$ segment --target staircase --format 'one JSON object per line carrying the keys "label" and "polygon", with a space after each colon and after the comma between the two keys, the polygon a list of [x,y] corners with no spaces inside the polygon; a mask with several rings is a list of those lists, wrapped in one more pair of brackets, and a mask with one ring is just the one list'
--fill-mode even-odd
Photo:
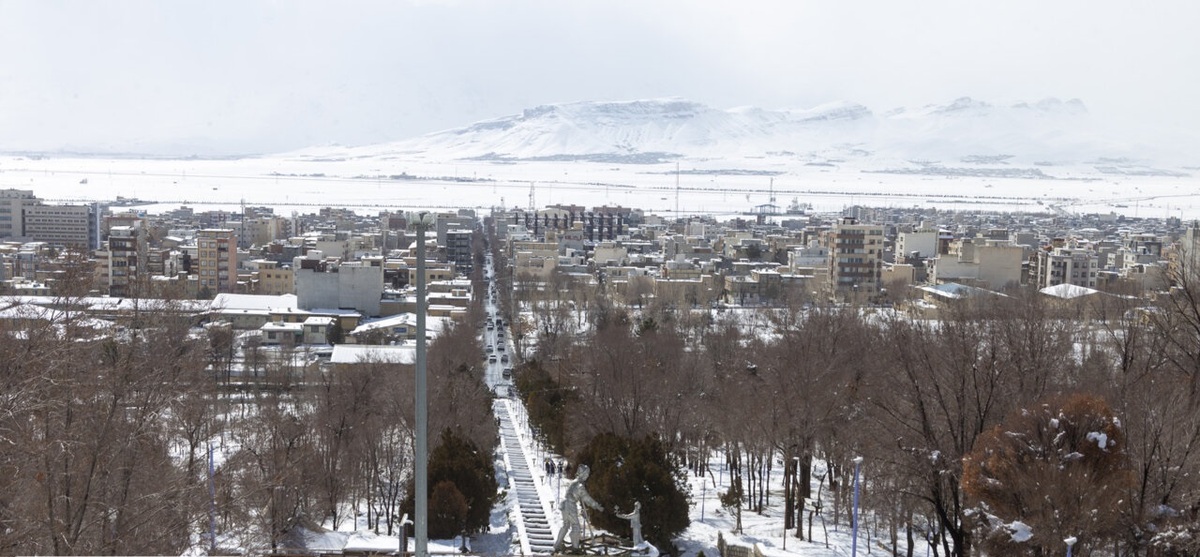
{"label": "staircase", "polygon": [[518,402],[506,399],[495,399],[493,406],[494,413],[500,420],[500,434],[503,451],[509,467],[509,489],[516,497],[515,517],[522,555],[552,554],[555,538],[555,532],[549,519],[550,505],[550,495],[548,491],[544,494],[537,478],[533,473],[531,457],[524,452],[513,407]]}

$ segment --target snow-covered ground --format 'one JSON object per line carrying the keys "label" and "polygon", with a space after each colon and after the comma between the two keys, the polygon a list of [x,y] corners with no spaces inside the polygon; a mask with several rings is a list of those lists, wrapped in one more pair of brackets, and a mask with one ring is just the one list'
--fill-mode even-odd
{"label": "snow-covered ground", "polygon": [[281,215],[335,205],[368,212],[418,207],[459,208],[466,199],[471,206],[620,205],[658,212],[737,214],[771,202],[783,209],[794,201],[825,213],[853,205],[1042,212],[1114,212],[1130,216],[1200,218],[1200,191],[1192,177],[1200,168],[1192,147],[1199,139],[1167,133],[1144,139],[1104,130],[1078,101],[1049,100],[1003,105],[965,98],[945,104],[877,112],[853,103],[836,103],[806,110],[716,109],[682,99],[571,103],[533,107],[521,113],[398,142],[358,147],[327,146],[268,156],[221,160],[114,159],[0,155],[0,187],[30,189],[48,201],[105,201],[120,196],[145,200],[139,207],[154,213],[188,206],[236,210],[241,204],[273,206]]}
{"label": "snow-covered ground", "polygon": [[[787,555],[820,557],[850,554],[851,540],[848,524],[839,524],[819,516],[814,520],[814,541],[796,539],[795,529],[790,530],[784,539],[781,474],[771,476],[771,502],[761,514],[742,511],[742,533],[734,533],[736,517],[720,505],[719,494],[728,489],[729,475],[723,458],[716,454],[709,465],[713,475],[703,478],[690,473],[688,479],[692,504],[690,510],[691,525],[676,541],[685,556],[717,554],[718,532],[729,543],[749,546],[756,545],[766,555]],[[559,474],[548,474],[543,464],[547,459],[554,463],[563,462],[563,458],[538,442],[529,426],[527,414],[518,398],[508,398],[497,403],[497,415],[503,419],[501,431],[505,446],[498,461],[502,485],[510,485],[515,491],[520,489],[510,478],[527,474],[533,477],[533,490],[526,485],[524,495],[534,492],[541,498],[541,510],[545,512],[552,532],[556,532],[561,525],[557,504],[564,484],[568,479]],[[500,394],[506,393],[510,382],[496,372],[505,365],[488,364],[487,383]],[[509,531],[516,537],[511,545],[527,551],[537,546],[536,540],[530,540],[527,528],[515,524]],[[501,344],[497,331],[484,330],[484,344]],[[520,507],[520,494],[513,492],[499,506]],[[858,548],[864,555],[870,552],[870,540],[864,531]],[[490,294],[485,303],[489,317],[498,310]],[[526,518],[520,510],[509,510],[509,516],[516,522]],[[495,277],[489,260],[485,276]],[[480,553],[489,553],[477,542],[473,547]],[[491,540],[486,544],[497,548],[503,544]],[[504,530],[493,522],[492,532]],[[514,466],[520,469],[514,474]]]}
{"label": "snow-covered ground", "polygon": [[[119,196],[143,200],[136,207],[156,214],[186,205],[198,210],[239,210],[241,205],[273,207],[277,214],[310,213],[327,206],[351,208],[367,214],[412,208],[519,207],[573,204],[586,206],[619,205],[667,215],[703,213],[732,216],[774,201],[781,211],[794,201],[818,212],[830,212],[854,205],[901,208],[916,207],[985,211],[1115,213],[1133,217],[1200,218],[1200,191],[1192,177],[1116,175],[1097,172],[1095,165],[1077,162],[1038,168],[1053,179],[951,175],[940,175],[917,164],[901,163],[906,174],[878,172],[891,167],[859,159],[813,166],[797,155],[739,156],[682,159],[677,184],[676,163],[637,164],[561,161],[531,161],[519,162],[433,159],[417,154],[361,159],[301,159],[282,156],[232,160],[75,159],[0,157],[0,187],[26,189],[49,202],[66,203],[113,200]],[[988,165],[945,163],[955,167],[984,167]]]}
{"label": "snow-covered ground", "polygon": [[[807,540],[807,522],[805,529],[805,540],[797,539],[795,529],[788,529],[786,542],[783,527],[783,503],[781,475],[776,474],[771,477],[771,502],[761,514],[742,510],[742,533],[734,533],[737,517],[722,507],[718,496],[729,487],[729,477],[723,458],[717,456],[709,463],[713,476],[699,477],[689,474],[689,484],[691,492],[690,525],[676,541],[684,556],[694,556],[702,552],[709,557],[717,555],[717,541],[719,532],[727,543],[749,546],[757,545],[764,554],[819,557],[851,555],[851,538],[849,524],[843,519],[842,523],[836,523],[819,515],[814,521],[813,540]],[[547,477],[545,468],[530,466],[544,496],[552,496],[567,479],[557,476]],[[542,458],[562,459],[539,445],[527,429],[521,437],[524,453],[534,456],[540,462]],[[864,555],[881,552],[881,547],[863,529],[859,536],[858,552]],[[918,545],[917,554],[925,555],[925,547]],[[556,517],[553,521],[555,530],[561,522]],[[824,489],[828,497],[828,486]]]}

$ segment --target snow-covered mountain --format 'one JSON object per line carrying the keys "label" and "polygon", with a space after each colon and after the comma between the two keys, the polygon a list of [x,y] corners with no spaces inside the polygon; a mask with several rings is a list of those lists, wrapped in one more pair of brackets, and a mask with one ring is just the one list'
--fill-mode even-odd
{"label": "snow-covered mountain", "polygon": [[398,142],[353,148],[329,147],[311,149],[291,154],[301,158],[382,158],[418,154],[437,159],[532,160],[576,159],[625,162],[654,162],[685,157],[744,156],[790,154],[816,162],[852,158],[944,161],[1005,160],[1002,155],[1021,162],[1072,163],[1106,158],[1161,159],[1162,149],[1132,143],[1123,136],[1101,132],[1081,100],[1046,99],[1035,103],[993,104],[965,97],[946,104],[876,112],[860,104],[841,102],[804,109],[768,109],[745,107],[722,110],[681,98],[612,102],[579,102],[538,106],[516,114]]}

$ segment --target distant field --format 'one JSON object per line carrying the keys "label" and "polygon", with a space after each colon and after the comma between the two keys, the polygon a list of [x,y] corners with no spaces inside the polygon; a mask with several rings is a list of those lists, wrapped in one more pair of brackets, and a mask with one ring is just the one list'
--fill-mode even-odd
{"label": "distant field", "polygon": [[1116,213],[1134,217],[1200,218],[1200,186],[1188,175],[1160,175],[1131,166],[1126,174],[1113,174],[1111,167],[1086,164],[1023,167],[986,159],[978,163],[921,161],[904,168],[871,160],[837,161],[817,165],[785,153],[774,156],[689,159],[669,162],[625,165],[589,160],[516,161],[502,160],[435,161],[411,153],[383,157],[333,158],[268,157],[228,160],[195,160],[0,157],[0,187],[32,190],[46,201],[63,203],[137,198],[137,206],[155,214],[187,205],[200,209],[235,209],[242,204],[273,207],[279,213],[312,212],[323,206],[349,207],[367,213],[415,207],[440,208],[509,206],[528,207],[532,183],[535,204],[621,205],[664,214],[730,214],[742,213],[772,202],[782,212],[794,200],[819,212],[834,212],[848,206],[918,207],[980,211]]}

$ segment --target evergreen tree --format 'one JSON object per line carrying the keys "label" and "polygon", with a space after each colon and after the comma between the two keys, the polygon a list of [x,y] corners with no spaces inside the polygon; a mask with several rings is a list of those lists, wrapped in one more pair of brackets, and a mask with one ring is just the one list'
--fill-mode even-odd
{"label": "evergreen tree", "polygon": [[[493,461],[490,454],[481,450],[471,441],[454,433],[449,427],[441,433],[439,444],[431,451],[429,458],[428,477],[429,484],[435,486],[448,481],[465,501],[468,507],[464,523],[447,532],[434,533],[432,520],[430,524],[430,536],[435,537],[445,534],[452,537],[463,531],[469,532],[482,531],[489,523],[491,510],[497,496],[498,486],[495,476]],[[414,508],[414,488],[410,488],[405,507],[411,516]],[[451,509],[452,497],[444,500]],[[431,505],[430,512],[432,517],[434,510]],[[431,492],[431,502],[435,494]]]}
{"label": "evergreen tree", "polygon": [[[689,526],[688,511],[689,507],[685,472],[674,462],[662,441],[653,436],[631,439],[607,433],[595,436],[580,453],[578,464],[587,464],[592,471],[587,486],[589,491],[604,507],[629,512],[636,501],[641,503],[641,517],[644,537],[662,551],[671,552],[672,539]],[[590,516],[596,526],[626,537],[630,536],[630,522],[611,513],[598,513]]]}
{"label": "evergreen tree", "polygon": [[456,487],[454,483],[449,481],[441,481],[435,485],[430,496],[428,530],[430,537],[437,539],[449,539],[465,532],[466,517],[470,509],[467,499]]}

